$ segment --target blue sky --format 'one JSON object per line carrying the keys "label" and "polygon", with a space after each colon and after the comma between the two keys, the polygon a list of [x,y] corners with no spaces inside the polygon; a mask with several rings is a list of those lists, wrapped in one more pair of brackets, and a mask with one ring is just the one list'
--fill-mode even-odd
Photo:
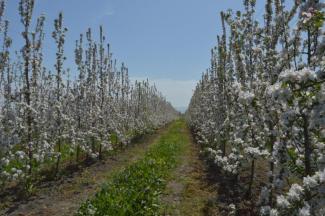
{"label": "blue sky", "polygon": [[[134,79],[142,79],[147,78],[156,83],[160,91],[166,95],[167,99],[171,101],[174,106],[179,107],[187,106],[196,83],[200,78],[202,72],[209,67],[210,59],[210,49],[216,44],[216,37],[220,30],[220,21],[219,17],[220,11],[230,8],[234,10],[241,9],[242,0],[36,0],[35,18],[42,13],[46,13],[45,65],[53,68],[55,57],[55,49],[51,34],[53,30],[53,21],[61,10],[64,14],[64,22],[69,30],[65,49],[67,60],[65,66],[75,70],[74,61],[74,48],[75,40],[79,38],[79,34],[85,32],[88,27],[98,30],[98,25],[103,25],[107,38],[111,45],[114,56],[120,62],[125,62],[129,68],[130,76]],[[14,46],[18,48],[21,44],[21,35],[22,27],[20,23],[17,9],[19,0],[8,0],[7,17],[11,22],[10,33],[14,41]],[[258,13],[262,14],[263,6],[260,5]]]}

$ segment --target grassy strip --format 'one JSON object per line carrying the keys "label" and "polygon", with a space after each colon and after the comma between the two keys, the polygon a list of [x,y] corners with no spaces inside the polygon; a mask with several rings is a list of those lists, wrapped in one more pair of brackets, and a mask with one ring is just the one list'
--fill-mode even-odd
{"label": "grassy strip", "polygon": [[105,185],[103,187],[101,191],[97,193],[93,199],[89,200],[82,205],[77,214],[78,216],[87,215],[93,215],[97,216],[108,215],[120,216],[133,215],[156,215],[160,208],[159,201],[159,196],[164,190],[166,183],[165,181],[172,168],[176,166],[182,152],[188,139],[185,133],[182,132],[185,126],[185,121],[179,120],[172,124],[164,135],[154,144],[146,154],[144,158],[130,166],[123,171],[117,174]]}
{"label": "grassy strip", "polygon": [[[186,149],[182,153],[181,162],[173,172],[169,179],[170,184],[167,187],[164,193],[163,206],[160,215],[182,215],[186,216],[191,215],[195,216],[204,215],[219,215],[211,204],[214,200],[215,196],[217,196],[217,192],[213,186],[210,186],[206,178],[207,175],[204,162],[199,159],[199,150],[198,145],[194,144],[193,140],[189,139],[189,143],[186,145]],[[189,138],[191,137],[190,131],[188,128],[186,132]]]}

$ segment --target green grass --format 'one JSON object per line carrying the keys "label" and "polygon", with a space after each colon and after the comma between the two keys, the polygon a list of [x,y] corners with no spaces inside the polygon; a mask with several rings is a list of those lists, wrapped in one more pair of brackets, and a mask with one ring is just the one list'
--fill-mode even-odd
{"label": "green grass", "polygon": [[185,123],[182,119],[174,122],[154,145],[149,150],[145,155],[144,158],[136,162],[114,176],[102,187],[101,191],[96,194],[95,197],[82,204],[77,214],[78,215],[94,215],[98,216],[109,215],[116,216],[157,215],[160,209],[159,196],[165,190],[166,180],[171,171],[177,164],[187,141],[185,133],[181,133],[180,130],[184,129]]}

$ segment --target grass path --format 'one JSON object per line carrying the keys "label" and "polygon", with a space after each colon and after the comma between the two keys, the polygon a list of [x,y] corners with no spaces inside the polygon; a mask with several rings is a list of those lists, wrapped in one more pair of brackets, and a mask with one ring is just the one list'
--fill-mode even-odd
{"label": "grass path", "polygon": [[206,166],[199,156],[199,147],[193,142],[191,134],[183,119],[174,122],[167,127],[158,131],[155,135],[149,135],[131,147],[101,162],[95,164],[58,181],[48,183],[38,191],[36,195],[26,202],[13,202],[11,206],[0,213],[0,215],[41,216],[49,215],[54,216],[75,215],[78,211],[78,215],[95,215],[100,216],[104,215],[123,216],[167,215],[174,216],[182,215],[186,216],[213,215],[219,215],[208,206],[215,201],[217,188],[213,184],[209,184]]}
{"label": "grass path", "polygon": [[95,196],[83,204],[78,214],[80,216],[86,216],[90,215],[99,216],[103,215],[126,216],[132,215],[136,216],[167,215],[174,216],[183,215],[181,216],[219,215],[214,205],[216,198],[216,193],[217,189],[215,184],[210,184],[208,180],[209,174],[204,163],[199,157],[199,151],[198,146],[194,144],[191,134],[184,120],[179,120],[174,122],[160,138],[152,145],[143,158],[115,175]]}
{"label": "grass path", "polygon": [[69,216],[74,214],[80,206],[82,202],[86,201],[89,196],[93,196],[100,188],[102,184],[112,177],[115,173],[119,171],[143,157],[150,145],[166,132],[166,128],[162,128],[152,135],[146,135],[138,141],[128,148],[120,152],[113,156],[110,156],[105,160],[96,163],[80,171],[74,173],[59,180],[60,181],[47,182],[39,188],[35,195],[26,201],[20,201],[13,198],[6,201],[8,203],[2,203],[2,205],[7,205],[7,207],[0,210],[0,215],[21,216]]}
{"label": "grass path", "polygon": [[181,155],[185,152],[188,141],[188,135],[183,132],[186,124],[183,120],[177,120],[167,129],[166,133],[161,136],[150,148],[146,153],[144,157],[117,174],[103,186],[102,190],[93,198],[84,203],[78,213],[79,216],[90,215],[101,216],[103,215],[126,216],[158,215],[160,208],[160,197],[165,188],[167,179],[171,172],[180,161]]}
{"label": "grass path", "polygon": [[170,176],[166,188],[162,197],[163,208],[160,214],[167,216],[214,216],[219,215],[214,205],[216,198],[218,189],[216,184],[209,180],[210,174],[206,165],[199,155],[200,150],[197,144],[194,143],[190,130],[185,126],[182,131],[186,138],[186,147],[180,159],[180,163]]}

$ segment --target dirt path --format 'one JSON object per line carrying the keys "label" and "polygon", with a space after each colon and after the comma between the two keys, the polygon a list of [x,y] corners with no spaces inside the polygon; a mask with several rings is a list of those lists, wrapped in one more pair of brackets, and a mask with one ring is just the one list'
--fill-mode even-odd
{"label": "dirt path", "polygon": [[95,192],[99,190],[101,185],[114,173],[122,169],[142,157],[150,145],[164,133],[167,129],[162,129],[153,135],[148,135],[143,138],[127,149],[114,156],[109,157],[104,161],[98,162],[90,166],[79,172],[77,172],[70,176],[55,182],[49,182],[45,184],[37,191],[35,196],[24,202],[11,203],[10,208],[0,211],[0,215],[21,216],[56,216],[73,215],[78,209],[81,203],[85,201],[89,197],[95,194]]}
{"label": "dirt path", "polygon": [[165,193],[162,197],[162,201],[164,204],[162,215],[169,216],[197,216],[201,215],[208,216],[212,216],[219,215],[214,206],[213,206],[216,199],[218,189],[216,184],[213,184],[208,180],[209,174],[205,164],[199,156],[199,147],[195,144],[188,128],[185,129],[189,137],[188,145],[179,165],[170,178]]}

